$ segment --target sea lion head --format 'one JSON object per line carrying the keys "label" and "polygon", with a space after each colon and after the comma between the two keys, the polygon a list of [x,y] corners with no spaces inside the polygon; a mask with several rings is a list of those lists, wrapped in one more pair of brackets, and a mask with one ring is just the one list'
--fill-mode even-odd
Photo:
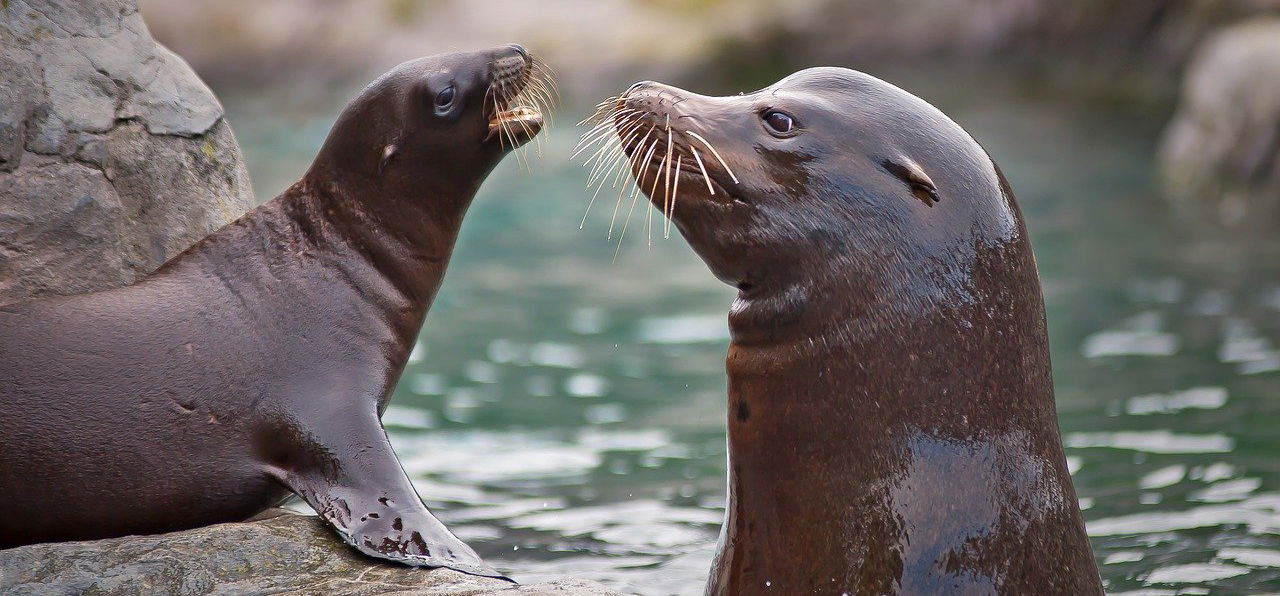
{"label": "sea lion head", "polygon": [[419,58],[400,64],[365,87],[340,115],[311,169],[312,177],[398,195],[431,192],[468,196],[505,154],[529,141],[540,131],[550,95],[545,67],[520,46],[512,44],[483,51],[450,53]]}
{"label": "sea lion head", "polygon": [[962,300],[970,289],[967,275],[978,247],[1009,241],[1021,225],[1009,191],[993,161],[966,131],[927,102],[873,76],[843,68],[812,68],[795,73],[760,91],[725,97],[705,96],[654,82],[639,82],[603,109],[641,188],[658,208],[663,209],[718,278],[741,289],[740,299],[786,293],[792,301],[807,294],[839,293],[842,301],[868,303],[883,297],[910,308],[911,300]]}

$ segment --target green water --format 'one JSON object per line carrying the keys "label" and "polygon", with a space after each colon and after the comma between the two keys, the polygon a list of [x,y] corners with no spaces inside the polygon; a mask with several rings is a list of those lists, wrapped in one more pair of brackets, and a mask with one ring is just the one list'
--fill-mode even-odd
{"label": "green water", "polygon": [[[587,199],[582,168],[566,162],[575,131],[562,125],[546,134],[543,158],[530,151],[531,173],[509,158],[487,182],[468,216],[450,271],[386,421],[406,468],[438,515],[488,559],[526,582],[573,574],[641,594],[700,594],[723,510],[726,312],[734,292],[713,279],[680,238],[663,239],[659,226],[649,244],[639,209],[620,252],[605,237],[614,201],[603,199],[579,229]],[[1280,591],[1280,304],[1280,241],[1274,234],[1249,236],[1197,233],[1174,216],[1152,187],[1151,160],[1158,115],[985,89],[980,93],[921,92],[973,132],[1000,162],[1021,200],[1038,257],[1048,308],[1061,429],[1102,574],[1111,593],[1202,594]],[[230,97],[227,105],[262,198],[269,197],[303,171],[341,103]],[[566,109],[560,120],[577,121],[579,113]]]}

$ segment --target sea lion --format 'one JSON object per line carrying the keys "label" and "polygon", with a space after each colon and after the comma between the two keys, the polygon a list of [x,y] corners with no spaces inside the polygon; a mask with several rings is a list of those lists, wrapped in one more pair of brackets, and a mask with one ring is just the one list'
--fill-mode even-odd
{"label": "sea lion", "polygon": [[371,83],[344,109],[306,174],[282,194],[205,238],[131,286],[89,294],[0,306],[0,546],[164,532],[245,519],[297,493],[350,544],[373,557],[488,576],[498,575],[426,509],[392,451],[380,420],[446,269],[464,213],[481,183],[502,157],[537,134],[542,123],[537,64],[522,47],[511,45],[487,51],[439,55],[405,62]]}
{"label": "sea lion", "polygon": [[930,104],[877,78],[841,67],[801,70],[764,90],[731,97],[710,97],[647,81],[604,103],[598,128],[585,141],[607,137],[595,179],[609,178],[611,154],[672,222],[718,278],[740,290],[728,314],[732,341],[727,357],[729,473],[727,512],[707,594],[1101,594],[1100,582],[1062,449],[1056,420],[1043,301],[1032,251],[1014,194],[996,164],[968,133]]}

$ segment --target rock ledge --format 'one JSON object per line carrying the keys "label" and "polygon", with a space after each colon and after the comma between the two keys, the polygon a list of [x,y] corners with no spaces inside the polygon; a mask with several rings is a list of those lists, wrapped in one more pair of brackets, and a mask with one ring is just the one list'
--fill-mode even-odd
{"label": "rock ledge", "polygon": [[232,596],[274,594],[320,594],[340,596],[393,595],[397,596],[482,595],[615,596],[619,594],[591,581],[575,580],[517,586],[501,580],[475,577],[448,570],[425,570],[380,561],[364,556],[338,540],[318,518],[275,508],[248,522],[220,524],[187,531],[151,536],[135,536],[103,540],[32,545],[0,551],[0,592],[9,596],[90,594],[106,596],[145,594],[170,594],[188,596]]}

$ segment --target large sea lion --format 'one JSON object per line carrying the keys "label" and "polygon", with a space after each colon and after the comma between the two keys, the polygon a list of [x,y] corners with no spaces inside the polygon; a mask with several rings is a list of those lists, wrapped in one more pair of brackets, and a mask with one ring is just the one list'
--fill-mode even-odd
{"label": "large sea lion", "polygon": [[207,237],[132,286],[89,294],[0,306],[0,548],[39,542],[157,533],[246,518],[297,493],[348,542],[369,555],[413,565],[450,568],[479,575],[497,575],[426,509],[387,441],[380,419],[445,272],[464,214],[480,184],[505,154],[537,134],[543,119],[537,108],[537,66],[519,45],[486,51],[448,54],[404,62],[369,85],[345,108],[306,175],[279,196]]}
{"label": "large sea lion", "polygon": [[707,594],[1100,594],[1101,588],[1057,429],[1042,295],[1030,243],[1012,191],[991,157],[961,127],[923,100],[869,75],[841,68],[816,68],[798,72],[761,91],[729,97],[708,97],[653,82],[639,83],[603,107],[600,128],[585,139],[608,138],[595,179],[609,179],[611,154],[675,225],[718,278],[740,290],[728,316],[732,340],[728,355],[729,494],[726,518]]}

